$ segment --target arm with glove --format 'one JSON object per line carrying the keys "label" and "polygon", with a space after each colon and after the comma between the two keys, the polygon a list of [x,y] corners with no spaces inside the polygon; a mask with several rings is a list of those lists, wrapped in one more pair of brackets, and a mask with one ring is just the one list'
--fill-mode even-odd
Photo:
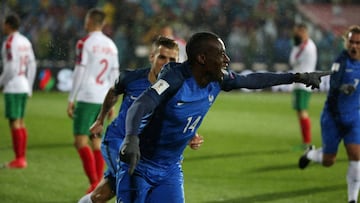
{"label": "arm with glove", "polygon": [[333,72],[329,71],[323,71],[321,72],[313,72],[299,73],[295,73],[294,76],[294,82],[302,83],[306,85],[306,87],[311,87],[312,89],[319,88],[319,86],[321,82],[321,77],[328,75],[329,75]]}
{"label": "arm with glove", "polygon": [[224,79],[221,85],[223,90],[228,91],[235,89],[245,88],[250,89],[261,89],[273,86],[286,84],[290,84],[295,82],[304,84],[308,87],[311,87],[312,89],[319,88],[321,81],[321,77],[332,74],[330,71],[318,72],[296,73],[273,73],[269,72],[261,73],[252,73],[245,75],[239,74],[232,71],[229,71],[224,75]]}
{"label": "arm with glove", "polygon": [[158,104],[151,95],[154,95],[154,92],[149,88],[148,90],[138,97],[138,99],[132,104],[127,113],[126,120],[126,135],[122,144],[120,148],[119,155],[121,161],[129,164],[129,168],[128,173],[132,175],[136,167],[136,166],[140,159],[140,150],[139,143],[140,145],[140,140],[138,135],[141,122],[144,116],[152,112],[156,108]]}

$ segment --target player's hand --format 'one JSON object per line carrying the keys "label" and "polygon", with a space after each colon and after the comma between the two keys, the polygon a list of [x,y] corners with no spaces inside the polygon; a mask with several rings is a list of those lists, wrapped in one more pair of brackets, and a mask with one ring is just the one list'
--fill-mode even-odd
{"label": "player's hand", "polygon": [[140,158],[139,138],[137,135],[131,135],[129,136],[125,136],[125,138],[121,146],[119,156],[121,161],[126,163],[129,164],[129,168],[128,172],[131,176],[132,175]]}
{"label": "player's hand", "polygon": [[344,84],[340,86],[340,92],[341,92],[346,95],[351,95],[356,89],[356,87],[354,85],[350,84]]}
{"label": "player's hand", "polygon": [[197,133],[196,133],[194,137],[190,140],[189,145],[191,149],[195,150],[199,149],[202,144],[204,141],[203,136],[202,136]]}
{"label": "player's hand", "polygon": [[328,75],[329,75],[333,72],[329,71],[323,71],[321,72],[312,72],[300,73],[296,73],[294,77],[294,82],[302,83],[306,85],[306,87],[311,87],[311,89],[319,88],[319,86],[321,82],[321,77]]}
{"label": "player's hand", "polygon": [[99,121],[101,120],[96,120],[89,129],[92,134],[97,135],[101,134],[103,131],[103,122]]}
{"label": "player's hand", "polygon": [[68,105],[67,109],[67,113],[70,118],[73,118],[73,114],[74,108],[75,107],[73,102],[69,102]]}

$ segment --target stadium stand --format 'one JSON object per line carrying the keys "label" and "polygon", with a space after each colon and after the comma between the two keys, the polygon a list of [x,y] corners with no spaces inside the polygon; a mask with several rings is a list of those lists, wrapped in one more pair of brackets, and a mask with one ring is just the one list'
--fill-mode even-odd
{"label": "stadium stand", "polygon": [[[239,0],[199,0],[185,1],[181,0],[167,1],[158,0],[148,1],[121,0],[117,1],[104,0],[74,1],[31,1],[19,0],[17,1],[0,1],[0,19],[8,12],[17,12],[21,17],[24,24],[20,29],[32,41],[40,65],[44,64],[45,68],[72,68],[74,63],[75,42],[85,33],[82,27],[85,12],[92,7],[101,7],[108,15],[107,23],[104,32],[112,38],[118,46],[121,68],[128,68],[139,67],[147,65],[147,59],[139,51],[147,47],[159,26],[165,22],[172,25],[178,37],[186,40],[192,33],[202,30],[212,31],[218,34],[224,40],[227,47],[227,51],[237,71],[254,68],[253,62],[264,64],[260,69],[266,69],[272,71],[279,69],[285,70],[289,67],[283,66],[279,67],[278,64],[287,64],[292,42],[291,33],[294,23],[298,21],[306,21],[312,28],[311,34],[319,50],[319,59],[318,70],[328,69],[334,56],[343,47],[339,36],[344,26],[355,23],[359,24],[360,15],[359,10],[360,2],[355,0],[339,0],[335,1],[325,0],[279,0],[271,1],[261,0],[257,1]],[[0,38],[5,37],[0,30]]]}

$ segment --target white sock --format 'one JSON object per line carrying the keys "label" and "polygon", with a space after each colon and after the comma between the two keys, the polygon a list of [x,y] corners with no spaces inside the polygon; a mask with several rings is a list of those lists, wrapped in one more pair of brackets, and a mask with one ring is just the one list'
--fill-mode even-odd
{"label": "white sock", "polygon": [[323,155],[322,148],[317,148],[319,149],[314,149],[309,151],[306,156],[308,156],[306,157],[312,161],[319,163],[322,163],[323,157]]}
{"label": "white sock", "polygon": [[91,193],[87,194],[81,198],[78,202],[79,203],[92,203],[91,197]]}
{"label": "white sock", "polygon": [[348,201],[354,200],[357,202],[360,186],[360,161],[350,161],[349,166],[347,173],[346,180],[347,178],[348,192]]}

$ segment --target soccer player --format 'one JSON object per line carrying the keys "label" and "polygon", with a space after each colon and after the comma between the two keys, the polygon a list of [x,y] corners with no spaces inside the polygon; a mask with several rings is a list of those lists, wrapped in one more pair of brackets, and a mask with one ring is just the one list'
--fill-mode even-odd
{"label": "soccer player", "polygon": [[179,49],[179,62],[181,63],[187,60],[186,52],[185,48],[186,44],[186,41],[183,39],[179,37],[178,37],[174,34],[174,30],[170,24],[166,24],[162,26],[159,31],[160,35],[167,37],[171,39],[173,39],[178,43]]}
{"label": "soccer player", "polygon": [[12,136],[13,149],[15,153],[15,159],[9,163],[5,163],[2,167],[13,168],[27,168],[26,152],[28,132],[27,131],[24,120],[27,98],[32,95],[32,90],[36,72],[36,63],[34,53],[30,41],[18,31],[20,24],[20,18],[15,14],[6,15],[3,25],[3,32],[7,37],[2,46],[3,71],[0,77],[0,87],[3,87],[5,103],[5,115],[8,120]]}
{"label": "soccer player", "polygon": [[[76,64],[73,77],[73,86],[69,95],[67,112],[69,117],[73,119],[73,131],[75,139],[74,144],[79,154],[86,174],[90,182],[90,186],[87,191],[88,194],[94,189],[102,177],[105,163],[100,150],[101,138],[101,134],[94,134],[90,133],[89,129],[91,125],[95,120],[101,108],[101,105],[107,92],[118,76],[119,71],[118,52],[117,48],[113,41],[102,33],[102,29],[105,17],[105,13],[98,9],[90,9],[87,13],[85,19],[85,29],[89,34],[78,41],[76,47]],[[91,147],[89,144],[89,137],[91,142]],[[75,106],[75,101],[77,102]]]}
{"label": "soccer player", "polygon": [[117,175],[118,181],[117,194],[118,202],[128,203],[133,202],[160,202],[184,203],[183,176],[181,166],[182,154],[189,141],[194,137],[196,131],[221,90],[229,91],[233,89],[244,88],[258,89],[281,84],[289,84],[295,82],[300,82],[315,88],[319,88],[320,77],[329,73],[284,73],[280,74],[272,73],[255,73],[247,75],[241,75],[226,69],[230,61],[225,51],[224,43],[217,35],[207,32],[200,32],[193,35],[187,43],[186,48],[188,61],[181,63],[169,63],[163,67],[156,82],[137,98],[129,109],[126,118],[126,135],[120,149],[120,167]]}
{"label": "soccer player", "polygon": [[[118,100],[119,95],[123,94],[122,103],[118,115],[107,128],[101,146],[104,158],[108,167],[102,180],[98,185],[93,192],[80,199],[79,203],[91,203],[106,202],[115,196],[116,192],[116,177],[117,165],[119,154],[119,149],[125,134],[125,120],[127,111],[129,107],[140,94],[148,87],[155,82],[158,74],[163,66],[168,63],[178,61],[179,49],[178,45],[174,40],[161,36],[159,36],[153,43],[149,57],[150,67],[148,68],[137,69],[134,71],[130,71],[126,70],[121,72],[119,77],[114,86],[108,92],[97,119],[90,129],[92,133],[101,133],[104,125],[104,121],[109,110],[115,105]],[[191,141],[190,146],[193,149],[198,149],[203,141],[202,136],[197,135],[197,137]]]}
{"label": "soccer player", "polygon": [[[291,51],[290,58],[290,64],[295,72],[310,72],[315,71],[317,60],[317,51],[316,46],[312,39],[309,36],[307,27],[304,23],[294,25],[293,36],[294,45]],[[295,83],[293,88],[293,108],[296,110],[298,119],[300,126],[302,137],[302,142],[303,146],[302,149],[306,149],[306,145],[307,146],[311,144],[311,122],[310,117],[308,111],[308,107],[311,95],[311,88],[307,87],[303,84]]]}
{"label": "soccer player", "polygon": [[315,146],[310,146],[299,160],[299,167],[302,169],[306,168],[311,161],[320,163],[324,166],[329,167],[335,163],[337,152],[340,143],[342,139],[346,149],[349,162],[348,170],[346,176],[348,188],[348,201],[352,203],[356,203],[358,199],[358,195],[360,187],[360,115],[359,109],[360,103],[360,89],[358,86],[360,79],[360,26],[350,26],[343,37],[345,48],[339,55],[332,65],[333,74],[330,77],[330,87],[322,113],[321,118],[322,148],[315,149]]}

